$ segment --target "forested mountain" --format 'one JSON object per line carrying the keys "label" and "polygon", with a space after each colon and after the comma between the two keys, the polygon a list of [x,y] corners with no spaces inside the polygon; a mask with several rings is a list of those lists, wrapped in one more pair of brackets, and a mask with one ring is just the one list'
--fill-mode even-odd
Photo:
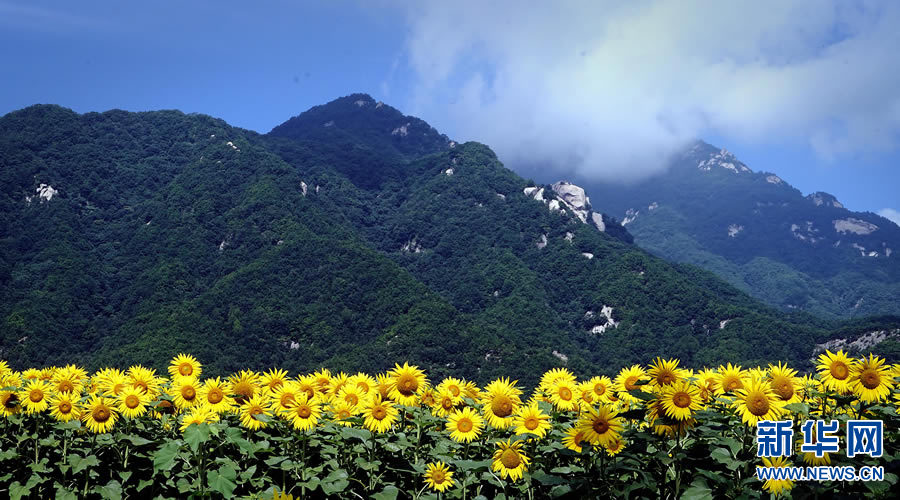
{"label": "forested mountain", "polygon": [[900,314],[900,227],[880,215],[849,211],[831,194],[819,192],[806,196],[773,173],[755,172],[726,150],[699,141],[676,158],[665,173],[631,186],[586,182],[587,191],[602,201],[601,209],[622,219],[638,245],[669,260],[695,264],[713,272],[738,288],[782,310],[803,310],[822,317],[843,318],[883,314]]}
{"label": "forested mountain", "polygon": [[[404,358],[428,368],[432,376],[473,372],[483,379],[505,373],[529,383],[545,368],[564,365],[578,372],[604,372],[658,355],[677,356],[690,365],[783,359],[803,366],[815,345],[833,337],[836,325],[803,313],[777,312],[697,267],[666,263],[631,244],[631,234],[615,221],[594,211],[581,189],[571,184],[537,185],[504,168],[490,149],[479,143],[456,144],[423,122],[358,93],[312,109],[263,134],[231,127],[219,119],[174,111],[77,113],[57,106],[35,106],[0,117],[0,357],[18,366],[78,361],[87,365],[141,363],[161,368],[178,351],[190,351],[206,363],[210,374],[276,365],[303,372],[324,364],[333,369],[376,371]],[[844,325],[840,335],[855,335],[895,320],[887,318],[874,324]]]}

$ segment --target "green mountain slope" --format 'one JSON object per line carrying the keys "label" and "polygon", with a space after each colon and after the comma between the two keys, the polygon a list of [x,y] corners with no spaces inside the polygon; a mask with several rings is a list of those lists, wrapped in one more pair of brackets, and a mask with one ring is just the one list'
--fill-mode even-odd
{"label": "green mountain slope", "polygon": [[852,212],[827,193],[814,193],[806,197],[772,173],[754,172],[728,152],[699,142],[678,158],[666,172],[636,185],[588,184],[586,190],[602,201],[602,209],[622,218],[640,246],[670,260],[695,264],[713,272],[735,286],[768,303],[784,310],[803,310],[823,317],[838,318],[900,313],[900,236],[900,227],[877,214]]}
{"label": "green mountain slope", "polygon": [[[161,368],[176,351],[192,351],[206,363],[210,374],[277,365],[300,372],[325,364],[332,368],[378,370],[405,359],[426,366],[433,375],[478,373],[482,380],[505,373],[531,384],[544,369],[564,364],[577,371],[607,372],[628,362],[644,362],[656,355],[681,356],[688,364],[782,360],[804,363],[813,344],[829,339],[829,324],[803,314],[777,313],[699,268],[666,263],[628,243],[630,236],[611,219],[593,212],[574,186],[535,186],[503,167],[489,148],[476,143],[454,144],[426,125],[359,94],[315,108],[264,135],[231,127],[219,119],[176,112],[77,114],[57,106],[36,106],[0,117],[0,356],[16,365],[79,362],[87,365],[143,363]],[[409,122],[406,136],[392,131]]]}

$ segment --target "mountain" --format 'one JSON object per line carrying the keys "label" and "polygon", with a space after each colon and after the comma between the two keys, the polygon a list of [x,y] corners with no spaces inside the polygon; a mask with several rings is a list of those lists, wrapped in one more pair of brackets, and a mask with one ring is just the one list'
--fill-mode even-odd
{"label": "mountain", "polygon": [[176,352],[190,351],[203,361],[209,374],[276,365],[302,372],[324,365],[339,370],[382,370],[403,359],[425,366],[434,376],[463,375],[483,381],[504,373],[531,384],[544,369],[564,365],[580,373],[608,373],[629,362],[646,362],[657,355],[681,357],[689,366],[729,361],[806,363],[816,343],[861,335],[895,320],[839,325],[802,313],[778,312],[695,266],[668,263],[631,244],[631,235],[612,218],[594,211],[583,190],[574,184],[537,185],[507,170],[488,147],[477,143],[456,144],[420,121],[358,93],[312,109],[261,135],[204,115],[187,115],[176,111],[76,113],[58,106],[34,106],[0,117],[0,357],[16,365],[79,362],[90,367],[141,363],[161,369]]}
{"label": "mountain", "polygon": [[802,310],[827,318],[843,318],[900,313],[900,226],[876,214],[855,212],[846,208],[831,194],[819,192],[806,196],[773,173],[754,171],[726,150],[699,141],[676,157],[665,173],[631,186],[603,183],[585,183],[586,190],[602,201],[600,208],[620,218],[639,246],[669,260],[693,264],[711,271],[738,288],[782,310]]}

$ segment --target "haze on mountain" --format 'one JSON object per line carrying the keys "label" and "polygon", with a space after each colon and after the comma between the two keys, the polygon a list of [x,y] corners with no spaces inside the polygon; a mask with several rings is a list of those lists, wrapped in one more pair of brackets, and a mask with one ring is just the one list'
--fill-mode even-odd
{"label": "haze on mountain", "polygon": [[[211,374],[277,365],[297,372],[323,365],[335,370],[382,370],[401,358],[426,367],[435,377],[462,373],[483,380],[503,374],[531,383],[547,367],[566,366],[579,373],[608,373],[625,363],[644,362],[658,355],[679,357],[689,366],[727,362],[762,363],[779,358],[804,367],[817,344],[833,338],[850,338],[900,326],[896,317],[841,324],[772,309],[697,267],[670,264],[634,246],[628,233],[610,217],[597,213],[581,189],[571,184],[537,185],[504,168],[487,145],[455,142],[428,125],[364,94],[354,94],[308,110],[262,135],[211,117],[174,111],[78,113],[53,105],[32,106],[0,117],[0,296],[0,356],[16,365],[79,362],[91,367],[140,363],[161,368],[175,351],[189,351],[203,359]],[[891,357],[897,346],[889,337],[869,337],[885,341],[873,348]]]}

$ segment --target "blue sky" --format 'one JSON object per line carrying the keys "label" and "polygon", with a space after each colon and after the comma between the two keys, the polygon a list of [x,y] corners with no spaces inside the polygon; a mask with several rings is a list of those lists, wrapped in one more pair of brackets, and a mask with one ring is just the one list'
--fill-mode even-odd
{"label": "blue sky", "polygon": [[899,209],[900,69],[896,56],[898,8],[852,2],[760,2],[749,10],[702,1],[590,2],[565,1],[554,7],[516,8],[504,1],[407,6],[392,2],[257,2],[213,1],[136,3],[0,0],[0,45],[6,48],[0,76],[0,115],[35,103],[56,103],[78,111],[178,109],[218,116],[235,125],[263,132],[310,107],[350,93],[364,92],[425,120],[457,140],[478,140],[494,147],[509,167],[534,158],[561,172],[625,181],[647,176],[661,168],[659,159],[694,136],[730,150],[753,169],[773,171],[803,192],[828,191],[853,210]]}

